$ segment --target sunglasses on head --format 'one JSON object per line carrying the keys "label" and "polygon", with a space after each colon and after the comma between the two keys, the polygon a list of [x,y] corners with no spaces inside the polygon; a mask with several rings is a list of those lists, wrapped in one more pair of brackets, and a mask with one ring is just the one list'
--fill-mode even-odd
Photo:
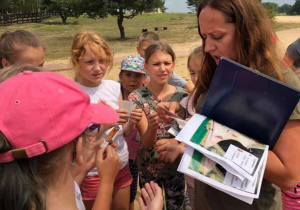
{"label": "sunglasses on head", "polygon": [[85,134],[90,135],[97,135],[99,133],[101,126],[100,124],[91,124],[84,132]]}

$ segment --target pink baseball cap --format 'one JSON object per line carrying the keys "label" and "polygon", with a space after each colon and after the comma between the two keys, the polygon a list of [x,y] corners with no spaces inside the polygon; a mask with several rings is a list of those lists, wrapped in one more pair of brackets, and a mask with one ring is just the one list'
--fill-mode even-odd
{"label": "pink baseball cap", "polygon": [[6,137],[14,149],[0,154],[0,163],[10,162],[15,160],[33,157],[50,152],[61,147],[75,139],[78,136],[91,124],[109,124],[116,123],[119,118],[117,113],[107,105],[97,104],[91,104],[89,96],[84,91],[80,89],[76,83],[61,75],[51,72],[36,72],[26,71],[6,80],[0,84],[0,130]]}

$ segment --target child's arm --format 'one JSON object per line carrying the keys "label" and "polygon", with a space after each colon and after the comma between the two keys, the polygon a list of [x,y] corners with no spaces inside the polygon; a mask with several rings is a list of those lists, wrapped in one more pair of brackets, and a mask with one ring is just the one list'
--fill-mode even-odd
{"label": "child's arm", "polygon": [[169,84],[175,86],[179,86],[187,90],[187,92],[191,93],[193,90],[193,85],[191,84],[181,77],[174,72],[173,73],[170,77],[168,83]]}
{"label": "child's arm", "polygon": [[121,166],[121,162],[116,152],[111,146],[107,146],[104,150],[104,148],[99,149],[97,153],[96,164],[99,176],[100,183],[97,195],[92,209],[96,209],[109,210],[110,208],[112,198],[114,182],[117,175],[119,171]]}
{"label": "child's arm", "polygon": [[134,102],[143,110],[142,112],[142,116],[141,120],[136,124],[137,131],[138,130],[141,137],[141,145],[144,147],[151,147],[155,144],[157,137],[157,132],[159,125],[157,113],[153,112],[154,113],[149,114],[149,110],[139,101],[139,96],[134,92],[128,96],[129,101],[133,101]]}
{"label": "child's arm", "polygon": [[142,109],[136,109],[132,110],[132,111],[130,115],[129,121],[123,126],[124,134],[125,137],[129,136],[133,131],[133,128],[134,130],[136,124],[142,119],[142,113],[143,113]]}
{"label": "child's arm", "polygon": [[190,95],[193,91],[194,87],[190,82],[186,82],[184,86],[183,87]]}
{"label": "child's arm", "polygon": [[145,133],[142,135],[141,136],[141,142],[144,148],[145,147],[152,147],[156,143],[157,137],[157,132],[160,125],[160,124],[158,121],[158,116],[156,112],[153,112],[146,117],[147,123],[144,123],[147,125]]}

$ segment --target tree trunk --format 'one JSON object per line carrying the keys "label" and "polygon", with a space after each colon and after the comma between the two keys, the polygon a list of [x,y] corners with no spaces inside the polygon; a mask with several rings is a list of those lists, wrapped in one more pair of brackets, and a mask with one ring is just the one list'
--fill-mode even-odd
{"label": "tree trunk", "polygon": [[60,12],[60,16],[62,20],[62,21],[65,25],[67,18],[67,12],[61,11]]}
{"label": "tree trunk", "polygon": [[123,9],[121,9],[120,8],[119,13],[117,20],[120,33],[120,37],[121,39],[125,39],[125,32],[124,28],[122,24],[123,24],[124,17],[123,16]]}

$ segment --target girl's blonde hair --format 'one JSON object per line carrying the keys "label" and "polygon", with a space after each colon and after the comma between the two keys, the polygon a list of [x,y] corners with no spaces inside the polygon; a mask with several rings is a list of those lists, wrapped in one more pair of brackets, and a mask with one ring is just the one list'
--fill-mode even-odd
{"label": "girl's blonde hair", "polygon": [[0,83],[7,79],[20,73],[24,71],[29,70],[34,72],[38,72],[43,71],[42,69],[38,67],[28,66],[7,66],[9,67],[4,67],[4,68],[0,70]]}
{"label": "girl's blonde hair", "polygon": [[27,47],[40,48],[45,49],[41,42],[40,41],[35,35],[28,31],[24,30],[17,30],[13,32],[7,31],[2,34],[0,38],[0,69],[3,68],[1,61],[2,59],[6,59],[10,64],[14,64],[18,58],[19,54]]}
{"label": "girl's blonde hair", "polygon": [[[80,72],[79,60],[83,57],[86,51],[86,47],[89,47],[99,58],[104,60],[109,70],[112,68],[113,64],[113,52],[104,39],[99,33],[95,32],[86,31],[82,31],[77,33],[74,38],[73,41],[71,52],[71,63],[73,64],[75,72],[75,81],[79,80],[81,75]],[[107,57],[103,57],[101,53],[101,49],[103,49]]]}
{"label": "girl's blonde hair", "polygon": [[138,46],[140,46],[143,44],[141,43],[148,42],[155,42],[160,40],[159,35],[154,32],[145,32],[141,34],[139,38]]}
{"label": "girl's blonde hair", "polygon": [[204,62],[202,61],[203,55],[202,57],[203,53],[202,46],[201,46],[194,48],[192,52],[189,54],[187,62],[187,68],[190,69],[189,65],[191,60],[194,59],[198,60],[197,61],[197,64],[201,65]]}

